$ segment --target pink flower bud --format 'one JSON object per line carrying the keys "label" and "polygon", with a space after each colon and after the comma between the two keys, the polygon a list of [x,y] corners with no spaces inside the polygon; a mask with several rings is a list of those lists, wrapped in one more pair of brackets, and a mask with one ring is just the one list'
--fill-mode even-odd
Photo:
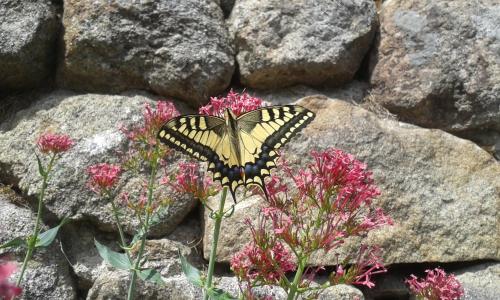
{"label": "pink flower bud", "polygon": [[205,106],[203,106],[199,109],[199,113],[206,115],[223,116],[226,108],[230,108],[235,115],[238,116],[248,111],[254,110],[263,106],[263,102],[260,98],[252,97],[246,92],[239,94],[231,90],[226,97],[216,98],[218,97],[212,97],[209,103]]}
{"label": "pink flower bud", "polygon": [[70,149],[74,144],[70,137],[66,135],[61,135],[48,133],[44,133],[38,138],[36,143],[39,150],[43,153],[55,153],[53,154],[64,152]]}

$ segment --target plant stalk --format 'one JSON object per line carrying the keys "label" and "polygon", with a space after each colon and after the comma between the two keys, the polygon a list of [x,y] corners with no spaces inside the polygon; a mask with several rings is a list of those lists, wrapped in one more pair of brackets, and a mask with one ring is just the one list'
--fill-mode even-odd
{"label": "plant stalk", "polygon": [[52,168],[53,164],[55,160],[56,154],[53,154],[45,171],[43,171],[42,178],[42,186],[40,192],[38,196],[38,204],[37,217],[33,235],[28,242],[28,249],[24,260],[22,266],[20,274],[16,282],[16,285],[19,286],[22,281],[28,263],[31,259],[36,245],[40,229],[40,225],[43,209],[43,201],[47,185],[49,174]]}
{"label": "plant stalk", "polygon": [[129,260],[131,259],[125,238],[122,227],[120,223],[120,221],[117,208],[113,200],[111,199],[112,208],[113,214],[115,218],[115,221],[117,225],[120,237],[121,243],[121,247],[124,249],[127,256]]}
{"label": "plant stalk", "polygon": [[302,258],[299,258],[298,267],[294,277],[294,279],[289,290],[287,300],[293,300],[295,299],[298,288],[299,283],[300,283],[303,272],[305,268],[306,263],[306,259]]}
{"label": "plant stalk", "polygon": [[212,286],[212,282],[215,264],[216,255],[219,236],[222,220],[224,216],[224,208],[225,202],[227,195],[228,188],[226,185],[223,189],[220,202],[219,203],[219,209],[214,218],[215,220],[211,250],[210,254],[208,272],[205,287],[203,292],[204,296],[204,300],[208,300],[209,296],[207,292]]}
{"label": "plant stalk", "polygon": [[156,178],[156,175],[158,163],[158,159],[155,158],[151,166],[151,172],[148,184],[148,201],[146,207],[146,214],[145,221],[143,225],[143,236],[141,237],[141,241],[139,251],[137,257],[135,261],[133,270],[131,270],[132,274],[128,292],[127,300],[133,300],[135,292],[135,286],[137,278],[137,272],[139,269],[142,258],[149,229],[149,223],[151,215],[151,206],[153,198],[154,182]]}

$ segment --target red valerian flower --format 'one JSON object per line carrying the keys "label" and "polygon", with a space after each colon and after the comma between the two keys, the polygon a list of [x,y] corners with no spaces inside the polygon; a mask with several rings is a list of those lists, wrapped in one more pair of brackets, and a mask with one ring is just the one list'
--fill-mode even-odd
{"label": "red valerian flower", "polygon": [[0,299],[10,300],[17,296],[21,294],[22,290],[18,287],[8,281],[11,274],[15,271],[16,267],[15,263],[6,262],[8,263],[0,264]]}
{"label": "red valerian flower", "polygon": [[279,242],[277,242],[271,247],[264,249],[252,243],[247,244],[244,248],[233,256],[231,260],[231,268],[238,278],[243,281],[250,281],[257,280],[265,284],[276,284],[285,273],[296,269],[296,265],[293,261],[290,252]]}
{"label": "red valerian flower", "polygon": [[341,284],[347,284],[364,285],[372,289],[375,285],[372,279],[374,275],[387,272],[387,270],[383,265],[381,258],[380,259],[381,251],[379,247],[370,247],[365,245],[361,245],[359,251],[355,264],[349,267],[345,268],[342,264],[338,264],[335,271],[330,274],[329,279],[332,285]]}
{"label": "red valerian flower", "polygon": [[87,168],[87,172],[90,176],[87,184],[90,189],[98,194],[108,193],[112,187],[116,184],[119,179],[119,176],[121,172],[121,166],[104,163],[100,163]]}
{"label": "red valerian flower", "polygon": [[211,186],[213,183],[211,178],[203,175],[200,171],[198,163],[192,162],[180,162],[178,172],[173,176],[164,176],[159,183],[171,186],[177,192],[190,194],[202,201],[204,201],[210,196],[216,193],[217,189]]}
{"label": "red valerian flower", "polygon": [[55,154],[64,152],[70,149],[74,144],[74,143],[69,136],[49,133],[44,133],[38,138],[36,143],[38,148],[41,152],[46,154],[49,153],[53,153]]}
{"label": "red valerian flower", "polygon": [[126,136],[130,141],[134,142],[138,141],[143,142],[147,144],[154,145],[156,144],[156,135],[159,130],[164,123],[174,117],[178,116],[180,114],[172,102],[166,101],[158,101],[154,110],[149,103],[144,103],[144,110],[143,114],[144,122],[141,126],[134,128],[131,130],[121,127],[120,129]]}
{"label": "red valerian flower", "polygon": [[246,112],[262,107],[264,103],[262,99],[255,97],[250,96],[248,93],[244,92],[241,94],[235,92],[231,89],[227,96],[218,98],[216,97],[211,97],[210,103],[199,108],[199,113],[205,115],[210,115],[222,117],[224,116],[224,112],[226,108],[230,108],[235,115],[238,116]]}
{"label": "red valerian flower", "polygon": [[447,275],[443,269],[437,268],[433,270],[426,270],[426,278],[421,279],[412,274],[409,279],[405,280],[412,292],[416,295],[417,299],[434,300],[451,300],[460,299],[460,297],[464,295],[464,291],[461,285],[453,274]]}

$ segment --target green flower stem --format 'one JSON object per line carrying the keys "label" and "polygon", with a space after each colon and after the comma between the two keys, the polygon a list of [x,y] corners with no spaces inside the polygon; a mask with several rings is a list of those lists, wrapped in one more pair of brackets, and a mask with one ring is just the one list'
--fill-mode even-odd
{"label": "green flower stem", "polygon": [[134,299],[135,290],[135,286],[137,278],[137,272],[139,269],[143,254],[144,253],[145,245],[150,224],[149,225],[151,214],[151,206],[153,198],[154,182],[156,178],[157,169],[158,165],[158,158],[154,157],[151,166],[151,172],[148,184],[148,199],[147,204],[145,208],[146,212],[145,220],[143,226],[143,233],[138,254],[134,264],[134,268],[131,270],[132,274],[128,292],[127,300],[131,300]]}
{"label": "green flower stem", "polygon": [[219,203],[219,208],[218,212],[214,215],[215,223],[214,227],[212,243],[210,255],[209,262],[208,272],[204,290],[204,299],[207,300],[210,298],[207,292],[212,286],[212,282],[215,264],[216,255],[219,236],[222,220],[224,216],[224,207],[228,189],[226,185],[223,189],[220,202]]}
{"label": "green flower stem", "polygon": [[307,259],[304,258],[299,256],[299,260],[296,273],[293,281],[289,290],[287,300],[293,300],[295,299],[298,288],[298,286],[301,281],[302,275],[305,268]]}
{"label": "green flower stem", "polygon": [[38,204],[37,217],[35,226],[33,234],[28,240],[28,247],[26,255],[22,265],[21,271],[16,283],[17,286],[20,286],[23,277],[28,263],[31,259],[35,248],[40,230],[40,223],[42,215],[43,210],[43,201],[47,185],[49,174],[51,170],[57,154],[53,154],[50,160],[46,170],[42,171],[40,175],[42,176],[42,186],[39,194],[38,195]]}
{"label": "green flower stem", "polygon": [[113,200],[111,200],[113,214],[115,219],[116,225],[117,225],[121,241],[121,247],[124,249],[127,256],[130,261],[131,259],[131,257],[129,253],[129,248],[128,250],[127,245],[123,231],[120,221],[117,208]]}

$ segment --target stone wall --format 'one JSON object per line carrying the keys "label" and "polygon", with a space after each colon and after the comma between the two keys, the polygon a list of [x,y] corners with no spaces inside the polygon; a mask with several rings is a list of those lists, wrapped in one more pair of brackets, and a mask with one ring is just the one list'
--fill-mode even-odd
{"label": "stone wall", "polygon": [[[383,195],[376,201],[394,218],[396,225],[369,235],[364,242],[382,245],[390,273],[380,276],[376,289],[363,291],[347,286],[327,292],[342,300],[356,296],[367,299],[408,299],[402,279],[426,266],[443,266],[456,273],[466,289],[466,299],[499,299],[500,217],[500,5],[497,0],[455,1],[417,0],[400,1],[346,0],[291,1],[273,0],[176,0],[168,1],[130,0],[5,0],[0,3],[0,201],[0,243],[29,232],[34,221],[33,205],[39,182],[33,144],[37,136],[48,129],[71,134],[78,144],[60,159],[61,172],[54,173],[45,204],[47,225],[70,215],[72,222],[62,230],[58,243],[38,255],[28,267],[25,299],[124,299],[128,275],[114,270],[101,261],[92,243],[95,237],[115,247],[116,233],[108,203],[104,203],[87,191],[85,167],[96,162],[117,160],[115,154],[126,142],[117,125],[129,126],[140,121],[143,104],[162,99],[172,100],[183,113],[191,113],[214,96],[244,90],[273,104],[297,103],[314,111],[318,117],[284,149],[292,164],[302,164],[309,150],[336,146],[368,164]],[[176,248],[201,268],[209,254],[212,223],[196,200],[188,196],[177,198],[154,228],[147,246],[151,266],[159,269],[168,282],[161,288],[148,284],[139,286],[140,299],[199,299],[201,294],[182,277]],[[228,259],[250,239],[241,220],[256,213],[260,201],[252,198],[236,204],[234,216],[224,222],[217,259],[220,264],[218,279],[226,290],[238,291],[234,278],[226,275]],[[335,265],[335,256],[316,256],[314,264]],[[125,231],[131,235],[135,220],[125,216]],[[126,185],[138,184],[137,178],[126,178]],[[192,240],[204,241],[193,249]],[[14,258],[21,261],[22,255],[16,252]]]}

